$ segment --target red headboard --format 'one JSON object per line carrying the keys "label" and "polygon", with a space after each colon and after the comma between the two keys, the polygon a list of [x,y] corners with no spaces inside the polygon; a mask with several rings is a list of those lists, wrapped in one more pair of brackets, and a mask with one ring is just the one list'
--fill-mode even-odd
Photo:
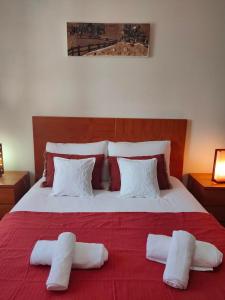
{"label": "red headboard", "polygon": [[80,117],[56,117],[34,116],[33,121],[34,156],[35,162],[35,176],[36,180],[42,176],[44,164],[43,154],[45,150],[46,142],[76,142],[80,143],[100,141],[101,140],[124,141],[131,141],[135,142],[139,141],[156,140],[171,140],[171,152],[170,169],[171,175],[181,178],[183,169],[183,160],[186,132],[187,120],[183,119],[141,119],[119,118],[102,118]]}

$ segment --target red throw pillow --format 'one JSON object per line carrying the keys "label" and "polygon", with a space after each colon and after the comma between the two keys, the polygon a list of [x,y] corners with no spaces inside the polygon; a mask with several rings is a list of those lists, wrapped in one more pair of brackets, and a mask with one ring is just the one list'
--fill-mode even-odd
{"label": "red throw pillow", "polygon": [[[164,154],[157,154],[159,155],[145,156],[125,157],[124,158],[130,159],[135,160],[133,159],[140,160],[144,160],[148,159],[157,158],[157,176],[159,187],[161,190],[170,188],[170,185],[168,175],[166,169]],[[117,161],[117,157],[113,156],[109,156],[108,158],[109,166],[109,171],[111,179],[110,185],[109,189],[112,191],[116,191],[120,190],[121,183],[119,166]]]}
{"label": "red throw pillow", "polygon": [[45,187],[52,187],[53,183],[54,175],[55,168],[54,170],[54,157],[60,157],[68,159],[81,159],[90,158],[94,157],[96,159],[92,175],[92,185],[93,189],[102,189],[102,172],[104,160],[104,154],[94,155],[78,155],[62,154],[52,153],[46,152],[45,155],[46,175],[46,181],[43,182],[42,186]]}

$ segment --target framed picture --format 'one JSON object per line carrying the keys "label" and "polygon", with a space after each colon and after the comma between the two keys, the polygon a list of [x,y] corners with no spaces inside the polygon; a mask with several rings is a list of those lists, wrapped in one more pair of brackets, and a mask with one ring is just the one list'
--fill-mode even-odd
{"label": "framed picture", "polygon": [[148,56],[150,47],[150,24],[142,23],[69,23],[67,25],[67,33],[68,55],[71,56]]}

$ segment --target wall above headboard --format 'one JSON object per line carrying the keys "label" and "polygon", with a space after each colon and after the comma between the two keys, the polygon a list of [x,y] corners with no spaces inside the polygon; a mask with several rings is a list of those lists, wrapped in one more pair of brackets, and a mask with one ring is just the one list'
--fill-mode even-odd
{"label": "wall above headboard", "polygon": [[33,123],[34,154],[35,164],[35,176],[36,180],[42,176],[44,164],[44,160],[43,156],[45,149],[46,142],[74,142],[83,143],[103,140],[122,141],[131,141],[135,142],[139,141],[156,140],[171,140],[171,152],[170,169],[171,175],[181,178],[183,169],[183,160],[186,132],[187,120],[183,119],[142,119],[120,118],[106,118],[72,117],[55,117],[33,116]]}
{"label": "wall above headboard", "polygon": [[[214,152],[216,148],[225,147],[225,137],[224,133],[225,123],[225,87],[224,83],[225,73],[225,1],[199,0],[163,0],[159,1],[153,0],[113,0],[53,0],[21,0],[17,1],[0,1],[0,35],[1,39],[0,56],[1,65],[0,74],[0,141],[3,146],[5,170],[28,170],[33,176],[34,170],[32,126],[32,116],[65,116],[139,118],[188,119],[183,174],[194,172],[212,172]],[[151,24],[150,57],[68,57],[67,50],[66,22],[145,22]]]}

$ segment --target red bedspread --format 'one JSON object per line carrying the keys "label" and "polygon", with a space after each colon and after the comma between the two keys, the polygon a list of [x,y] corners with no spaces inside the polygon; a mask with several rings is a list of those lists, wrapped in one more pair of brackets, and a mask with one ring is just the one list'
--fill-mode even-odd
{"label": "red bedspread", "polygon": [[[7,215],[0,223],[0,300],[17,299],[41,299],[110,300],[140,300],[144,299],[163,300],[181,299],[206,300],[225,299],[225,267],[223,263],[215,272],[201,272],[191,271],[188,289],[185,291],[177,290],[165,285],[161,280],[165,265],[145,260],[145,253],[147,233],[166,234],[171,235],[172,231],[176,229],[186,230],[194,234],[197,239],[214,243],[225,254],[225,229],[217,223],[212,216],[202,213],[50,213],[16,212]],[[50,268],[45,266],[32,266],[28,263],[33,246],[38,239],[56,239],[60,232],[69,231],[76,233],[78,241],[104,243],[109,251],[109,260],[101,270],[72,270],[70,280],[69,289],[65,292],[50,292],[46,290],[45,284]]]}

